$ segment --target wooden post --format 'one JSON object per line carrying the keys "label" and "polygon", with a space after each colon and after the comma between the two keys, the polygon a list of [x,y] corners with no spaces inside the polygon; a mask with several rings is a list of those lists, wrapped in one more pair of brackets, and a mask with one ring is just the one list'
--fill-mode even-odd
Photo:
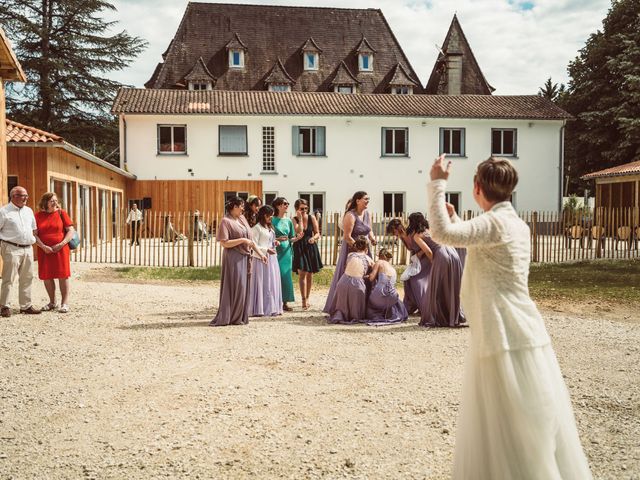
{"label": "wooden post", "polygon": [[193,267],[194,265],[194,236],[195,232],[194,225],[194,217],[193,213],[189,210],[188,215],[188,266]]}
{"label": "wooden post", "polygon": [[336,266],[338,255],[338,246],[340,237],[339,232],[339,228],[338,224],[339,220],[339,213],[335,212],[334,215],[334,239],[332,257],[332,265]]}
{"label": "wooden post", "polygon": [[532,221],[532,236],[533,240],[532,244],[533,256],[533,261],[534,263],[538,262],[538,212],[534,210]]}

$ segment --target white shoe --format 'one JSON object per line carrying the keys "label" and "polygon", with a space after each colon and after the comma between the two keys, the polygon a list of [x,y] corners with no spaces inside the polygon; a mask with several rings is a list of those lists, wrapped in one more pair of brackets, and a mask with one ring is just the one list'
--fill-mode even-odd
{"label": "white shoe", "polygon": [[66,304],[62,304],[58,310],[56,310],[60,313],[67,313],[69,310],[69,306]]}

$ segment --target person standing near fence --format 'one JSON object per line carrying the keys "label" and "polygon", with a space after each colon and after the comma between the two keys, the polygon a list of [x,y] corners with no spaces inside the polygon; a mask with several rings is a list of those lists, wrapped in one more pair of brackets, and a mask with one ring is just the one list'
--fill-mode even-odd
{"label": "person standing near fence", "polygon": [[259,262],[254,262],[250,285],[249,316],[275,316],[283,314],[282,289],[276,249],[278,243],[275,238],[275,233],[272,226],[272,220],[274,211],[271,206],[266,205],[259,208],[256,225],[252,227],[252,237],[261,253],[268,258],[267,263]]}
{"label": "person standing near fence", "polygon": [[217,231],[216,238],[222,245],[224,249],[221,270],[221,279],[218,312],[209,325],[214,326],[240,325],[248,323],[250,279],[251,273],[251,252],[254,251],[263,262],[267,260],[252,239],[251,230],[246,219],[243,215],[244,207],[244,201],[239,197],[230,197],[225,206],[225,215],[220,222]]}
{"label": "person standing near fence", "polygon": [[[74,236],[74,225],[67,213],[60,206],[56,194],[52,192],[47,192],[41,198],[38,204],[39,210],[36,214],[36,221],[37,227],[36,240],[38,244],[38,276],[44,283],[50,302],[42,308],[43,312],[57,310],[60,314],[69,312],[70,270],[70,250],[68,244]],[[57,278],[61,295],[61,303],[59,308],[55,300],[55,280]]]}
{"label": "person standing near fence", "polygon": [[303,199],[298,199],[294,204],[296,215],[293,220],[296,233],[300,238],[294,245],[293,269],[299,276],[299,286],[302,298],[302,310],[308,310],[309,306],[309,298],[313,281],[313,274],[319,272],[323,266],[317,242],[320,237],[319,227],[315,217],[309,213],[309,206],[307,201]]}
{"label": "person standing near fence", "polygon": [[283,306],[283,311],[292,311],[292,308],[288,306],[288,302],[295,301],[292,277],[293,255],[293,245],[298,239],[292,221],[286,215],[290,203],[283,197],[278,197],[271,203],[275,213],[272,222],[276,235],[276,239],[279,243],[277,249],[278,261],[280,269],[282,290]]}
{"label": "person standing near fence", "polygon": [[[331,314],[335,311],[336,304],[336,300],[335,296],[337,285],[345,270],[346,263],[350,248],[354,245],[356,237],[363,236],[369,239],[372,245],[377,244],[372,232],[372,225],[370,215],[367,209],[369,202],[369,197],[367,193],[363,191],[357,191],[348,202],[346,206],[346,211],[342,221],[343,239],[331,284],[323,311],[324,313]],[[371,256],[370,248],[366,252]]]}
{"label": "person standing near fence", "polygon": [[10,190],[10,203],[0,209],[0,252],[3,261],[2,272],[2,284],[0,290],[0,316],[5,317],[11,317],[11,310],[8,304],[8,299],[16,274],[19,279],[19,294],[20,312],[26,314],[41,314],[40,310],[33,308],[31,300],[31,288],[33,276],[32,266],[33,262],[33,250],[32,245],[37,242],[35,235],[37,228],[35,217],[32,209],[27,206],[28,194],[24,187],[16,186]]}
{"label": "person standing near fence", "polygon": [[142,211],[138,209],[138,205],[135,203],[133,203],[130,210],[126,220],[127,225],[130,225],[130,229],[131,245],[139,245],[140,225],[143,219],[143,215]]}
{"label": "person standing near fence", "polygon": [[428,187],[431,233],[437,242],[455,247],[468,247],[461,294],[463,305],[471,327],[470,345],[466,356],[460,416],[456,438],[452,479],[458,480],[529,479],[590,480],[592,476],[580,443],[568,392],[541,315],[529,295],[528,279],[531,248],[529,227],[518,216],[509,200],[518,180],[517,172],[508,160],[491,157],[478,165],[473,184],[473,197],[484,213],[468,221],[461,222],[451,206],[447,207],[444,199],[452,163],[445,164],[443,154],[432,165]]}

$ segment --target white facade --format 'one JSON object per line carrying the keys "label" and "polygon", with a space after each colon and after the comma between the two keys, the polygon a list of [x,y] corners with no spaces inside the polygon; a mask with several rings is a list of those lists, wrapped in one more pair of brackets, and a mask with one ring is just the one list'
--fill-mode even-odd
{"label": "white facade", "polygon": [[[233,180],[263,180],[263,192],[274,192],[292,202],[303,193],[315,193],[324,195],[324,211],[341,211],[354,191],[366,190],[371,198],[370,210],[383,212],[384,193],[404,193],[403,211],[427,211],[426,183],[431,164],[440,151],[440,127],[464,128],[466,157],[453,157],[453,172],[448,190],[459,194],[459,210],[477,210],[472,194],[472,180],[476,165],[491,155],[492,128],[517,129],[516,157],[503,156],[512,160],[520,176],[514,202],[518,210],[558,211],[561,190],[562,144],[563,120],[512,120],[394,117],[329,116],[183,115],[139,115],[127,114],[120,117],[121,166],[141,180],[165,179],[180,180],[228,179]],[[325,127],[326,143],[324,156],[299,156],[292,153],[292,130],[294,126]],[[243,156],[219,155],[219,125],[247,126],[247,154]],[[186,154],[158,154],[158,125],[186,125]],[[382,156],[382,127],[408,128],[408,156]],[[263,172],[263,127],[274,127],[275,141],[275,172]]]}

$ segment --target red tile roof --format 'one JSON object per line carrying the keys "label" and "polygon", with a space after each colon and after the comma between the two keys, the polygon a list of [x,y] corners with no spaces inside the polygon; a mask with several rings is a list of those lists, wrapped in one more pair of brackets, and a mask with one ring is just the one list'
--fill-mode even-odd
{"label": "red tile roof", "polygon": [[26,125],[6,119],[6,142],[12,142],[25,143],[29,142],[34,143],[52,143],[63,142],[63,138],[54,134]]}
{"label": "red tile roof", "polygon": [[587,174],[580,178],[584,180],[607,177],[630,175],[640,175],[640,160],[632,162],[605,169]]}
{"label": "red tile roof", "polygon": [[192,91],[182,90],[121,88],[112,107],[113,114],[205,114],[228,115],[320,115],[343,116],[386,116],[464,118],[519,119],[572,119],[569,114],[545,98],[535,95],[521,96],[467,95],[454,96],[440,95],[346,94],[323,92],[214,91]]}

